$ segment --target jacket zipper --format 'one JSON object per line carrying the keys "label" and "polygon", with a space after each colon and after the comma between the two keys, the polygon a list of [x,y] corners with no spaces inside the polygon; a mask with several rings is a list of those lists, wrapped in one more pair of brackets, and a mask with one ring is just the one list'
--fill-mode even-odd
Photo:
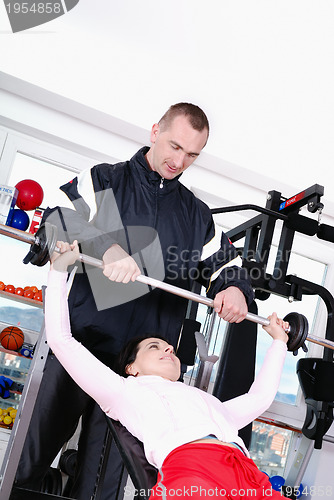
{"label": "jacket zipper", "polygon": [[163,183],[165,179],[162,177],[160,182],[159,189],[157,186],[155,196],[156,198],[155,213],[154,228],[156,229],[157,224],[158,210],[158,190],[163,188]]}

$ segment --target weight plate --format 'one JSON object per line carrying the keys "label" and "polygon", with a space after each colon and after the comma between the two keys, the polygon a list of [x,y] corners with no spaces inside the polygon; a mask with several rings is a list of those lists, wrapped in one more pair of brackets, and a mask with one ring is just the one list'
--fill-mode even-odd
{"label": "weight plate", "polygon": [[309,326],[307,318],[303,315],[300,316],[303,318],[304,324],[304,330],[302,340],[302,344],[304,344],[307,338],[309,331]]}
{"label": "weight plate", "polygon": [[307,348],[305,344],[305,340],[308,334],[308,322],[305,316],[301,314],[299,314],[299,318],[301,322],[300,336],[298,340],[299,340],[293,355],[298,355],[298,349],[301,347],[304,352],[307,352]]}
{"label": "weight plate", "polygon": [[36,233],[35,238],[35,242],[32,244],[28,253],[22,261],[26,264],[30,263],[40,267],[45,265],[49,261],[50,257],[54,250],[56,245],[57,239],[57,227],[47,222],[41,225]]}
{"label": "weight plate", "polygon": [[302,347],[305,341],[308,334],[308,323],[307,319],[304,315],[297,313],[290,313],[284,317],[284,321],[288,321],[290,325],[289,339],[287,345],[289,351],[297,352],[300,347]]}

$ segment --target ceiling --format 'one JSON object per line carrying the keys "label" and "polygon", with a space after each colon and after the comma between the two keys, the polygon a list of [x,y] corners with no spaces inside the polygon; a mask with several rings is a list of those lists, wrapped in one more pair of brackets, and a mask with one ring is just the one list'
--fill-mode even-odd
{"label": "ceiling", "polygon": [[211,126],[210,139],[206,147],[206,152],[247,169],[271,177],[274,183],[282,180],[292,186],[290,195],[316,183],[326,186],[324,201],[334,202],[334,2],[330,0],[222,0],[169,0],[164,2],[155,0],[97,0],[79,0],[78,4],[65,15],[38,27],[12,34],[3,3],[0,10],[1,71],[9,74],[149,130],[171,103],[187,100],[197,103],[207,112]]}

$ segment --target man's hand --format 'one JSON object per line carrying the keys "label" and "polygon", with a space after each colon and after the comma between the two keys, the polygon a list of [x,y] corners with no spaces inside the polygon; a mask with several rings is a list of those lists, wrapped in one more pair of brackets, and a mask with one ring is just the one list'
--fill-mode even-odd
{"label": "man's hand", "polygon": [[214,309],[218,314],[221,318],[228,322],[233,323],[238,323],[244,320],[248,312],[248,309],[244,294],[243,294],[239,288],[231,286],[226,289],[222,291],[217,294],[214,300]]}
{"label": "man's hand", "polygon": [[117,282],[128,283],[130,280],[134,282],[141,272],[137,264],[134,259],[121,248],[118,244],[114,244],[107,250],[103,256],[103,260],[104,266],[103,274],[111,280]]}

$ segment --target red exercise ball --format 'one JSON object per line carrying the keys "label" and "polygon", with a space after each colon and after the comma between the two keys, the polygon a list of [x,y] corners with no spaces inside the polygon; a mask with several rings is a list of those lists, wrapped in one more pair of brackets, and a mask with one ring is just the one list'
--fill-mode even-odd
{"label": "red exercise ball", "polygon": [[21,209],[26,211],[33,210],[40,206],[43,200],[44,194],[43,190],[39,183],[33,180],[29,179],[24,180],[20,181],[15,186],[18,190],[18,195],[16,203],[17,207]]}
{"label": "red exercise ball", "polygon": [[13,350],[17,350],[21,348],[24,341],[24,335],[23,331],[19,328],[15,326],[10,326],[3,329],[0,335],[0,341],[2,346],[6,349]]}

